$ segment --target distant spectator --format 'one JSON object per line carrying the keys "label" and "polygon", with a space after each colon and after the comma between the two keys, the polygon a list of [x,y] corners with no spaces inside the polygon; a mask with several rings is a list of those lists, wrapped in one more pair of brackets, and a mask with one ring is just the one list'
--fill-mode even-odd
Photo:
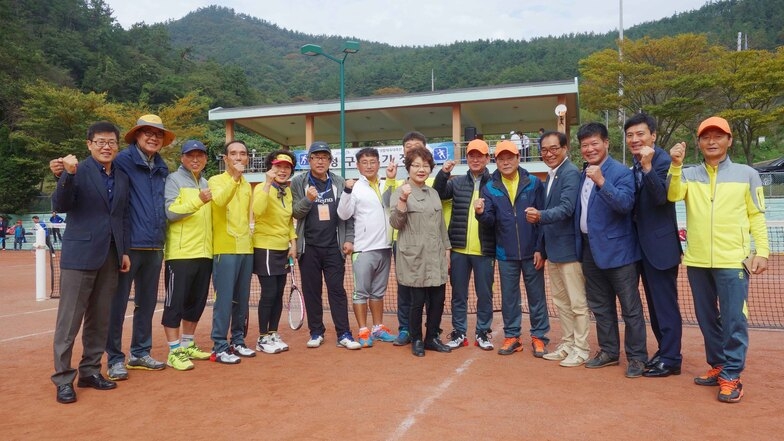
{"label": "distant spectator", "polygon": [[55,253],[52,244],[51,239],[49,235],[49,231],[45,223],[46,222],[41,221],[38,216],[33,216],[32,221],[34,222],[34,226],[42,229],[45,233],[45,242],[51,253],[53,257]]}
{"label": "distant spectator", "polygon": [[[50,229],[50,234],[54,243],[58,243],[57,242],[62,240],[61,232],[62,234],[61,228],[55,228],[53,225]],[[52,215],[49,220],[50,220],[50,224],[60,224],[65,222],[63,218],[58,215],[56,211],[52,211]]]}
{"label": "distant spectator", "polygon": [[4,216],[0,216],[0,243],[2,248],[0,249],[5,250],[6,244],[6,235],[8,226],[8,222],[6,218]]}
{"label": "distant spectator", "polygon": [[[521,155],[523,159],[522,160],[526,162],[530,161],[531,156],[530,149],[530,143],[531,145],[530,139],[527,135],[523,134],[522,135],[522,150],[523,154]],[[541,150],[541,143],[540,145],[540,152]]]}
{"label": "distant spectator", "polygon": [[22,220],[17,220],[16,225],[14,228],[14,250],[22,250],[22,244],[26,241],[25,238],[26,231],[22,225]]}

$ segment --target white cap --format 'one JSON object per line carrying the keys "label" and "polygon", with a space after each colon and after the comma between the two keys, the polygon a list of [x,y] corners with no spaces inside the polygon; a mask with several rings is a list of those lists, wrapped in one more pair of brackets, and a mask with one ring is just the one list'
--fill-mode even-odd
{"label": "white cap", "polygon": [[511,135],[515,134],[515,131],[510,131],[510,135]]}

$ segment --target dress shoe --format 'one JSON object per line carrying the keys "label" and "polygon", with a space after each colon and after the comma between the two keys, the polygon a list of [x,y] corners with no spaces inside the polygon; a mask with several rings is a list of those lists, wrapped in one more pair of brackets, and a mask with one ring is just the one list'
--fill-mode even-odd
{"label": "dress shoe", "polygon": [[670,366],[666,365],[662,362],[660,362],[655,365],[644,372],[643,375],[645,377],[667,377],[671,375],[681,375],[681,366]]}
{"label": "dress shoe", "polygon": [[440,339],[436,337],[437,338],[428,339],[424,345],[424,349],[434,351],[445,353],[451,353],[451,348],[443,343]]}
{"label": "dress shoe", "polygon": [[64,404],[72,403],[77,401],[76,393],[75,393],[72,382],[67,384],[59,385],[57,388],[57,392],[56,396],[57,402]]}
{"label": "dress shoe", "polygon": [[641,360],[636,360],[634,359],[629,361],[626,372],[626,378],[637,378],[642,376],[644,372],[645,368],[645,361]]}
{"label": "dress shoe", "polygon": [[95,374],[85,377],[81,377],[78,379],[77,386],[81,388],[91,387],[100,390],[108,390],[116,388],[117,384],[113,381],[105,379],[101,374]]}
{"label": "dress shoe", "polygon": [[417,339],[412,341],[412,354],[418,357],[424,357],[425,355],[425,351],[424,353],[425,348],[424,344],[421,340]]}
{"label": "dress shoe", "polygon": [[613,366],[619,364],[619,356],[612,356],[606,352],[601,350],[596,353],[594,357],[585,363],[585,367],[591,369],[600,368],[608,366]]}
{"label": "dress shoe", "polygon": [[651,369],[661,362],[658,352],[652,358],[645,363],[645,368],[647,369]]}

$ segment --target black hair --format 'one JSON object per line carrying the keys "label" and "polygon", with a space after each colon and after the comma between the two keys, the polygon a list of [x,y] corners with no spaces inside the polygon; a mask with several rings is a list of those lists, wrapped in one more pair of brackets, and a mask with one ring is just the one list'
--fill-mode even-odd
{"label": "black hair", "polygon": [[564,147],[568,147],[568,140],[567,136],[563,133],[558,131],[548,131],[544,133],[539,137],[543,140],[546,138],[554,135],[557,136],[559,142],[559,146]]}
{"label": "black hair", "polygon": [[276,159],[280,155],[284,155],[288,156],[291,160],[292,164],[292,173],[296,163],[296,159],[294,155],[291,151],[281,149],[268,153],[265,158],[264,163],[264,169],[269,171],[272,167],[272,161]]}
{"label": "black hair", "polygon": [[87,138],[85,139],[92,141],[95,134],[100,133],[114,133],[118,142],[120,138],[120,131],[118,127],[110,122],[106,121],[100,121],[94,123],[88,128],[87,133]]}
{"label": "black hair", "polygon": [[377,149],[372,147],[365,147],[360,150],[356,153],[356,158],[358,162],[363,156],[369,156],[379,160],[380,156]]}
{"label": "black hair", "polygon": [[590,122],[579,127],[577,135],[578,141],[581,141],[586,138],[598,135],[602,140],[608,140],[609,138],[608,131],[605,125],[601,123],[597,122]]}
{"label": "black hair", "polygon": [[416,131],[410,131],[404,135],[402,142],[404,144],[409,141],[412,140],[418,140],[422,142],[425,146],[427,144],[427,140],[425,136],[420,132]]}
{"label": "black hair", "polygon": [[657,125],[656,120],[651,116],[643,112],[641,112],[634,115],[625,122],[624,127],[624,132],[626,132],[629,127],[641,124],[646,124],[652,134],[656,133]]}
{"label": "black hair", "polygon": [[431,152],[425,148],[418,147],[408,151],[405,156],[404,161],[404,165],[406,170],[410,172],[411,165],[416,158],[420,158],[429,164],[431,171],[435,167],[435,163]]}
{"label": "black hair", "polygon": [[246,153],[248,152],[248,148],[246,144],[243,141],[239,140],[231,140],[224,145],[224,155],[228,155],[228,147],[233,144],[238,143],[236,144],[241,144],[245,149]]}

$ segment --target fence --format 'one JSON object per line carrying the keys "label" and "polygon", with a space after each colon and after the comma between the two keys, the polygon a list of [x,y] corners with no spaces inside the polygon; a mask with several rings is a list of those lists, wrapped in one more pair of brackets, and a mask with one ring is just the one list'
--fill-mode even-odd
{"label": "fence", "polygon": [[[751,277],[748,303],[749,315],[749,327],[784,329],[784,299],[780,294],[781,276],[784,263],[784,221],[768,222],[768,231],[771,248],[771,253],[767,271],[763,274]],[[681,266],[678,278],[679,302],[684,323],[689,324],[697,323],[685,267]],[[384,312],[395,312],[397,308],[397,284],[393,268],[390,275],[387,294],[384,301]],[[51,263],[52,297],[59,297],[59,251]],[[501,306],[499,276],[496,268],[493,287],[493,309],[500,312]],[[349,259],[347,259],[344,283],[349,299],[349,308],[351,304],[350,298],[353,287],[353,276]],[[257,306],[260,295],[260,286],[254,274],[251,286],[251,306]],[[469,283],[470,288],[468,313],[476,313],[476,300],[473,290],[473,276]],[[551,317],[557,317],[557,311],[552,301],[549,283],[546,284],[548,311]],[[445,313],[450,314],[451,286],[447,283]],[[164,277],[162,272],[159,285],[158,298],[161,303],[164,298]],[[527,313],[527,304],[525,294],[525,287],[521,285],[523,310]],[[323,295],[325,309],[329,309],[325,291]],[[643,301],[645,317],[649,319],[646,302]],[[214,292],[211,286],[209,298],[210,303],[214,297]],[[301,274],[297,274],[296,280],[300,281]],[[544,278],[549,281],[546,269]],[[645,291],[640,283],[641,294]]]}

